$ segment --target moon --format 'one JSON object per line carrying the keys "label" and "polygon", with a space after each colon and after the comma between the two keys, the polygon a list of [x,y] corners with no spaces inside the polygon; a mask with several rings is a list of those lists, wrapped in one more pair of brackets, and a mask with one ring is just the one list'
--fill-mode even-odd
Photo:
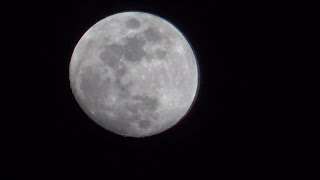
{"label": "moon", "polygon": [[199,74],[198,64],[194,53],[190,45],[182,33],[173,25],[164,19],[152,14],[141,12],[123,12],[106,17],[95,24],[81,37],[74,50],[69,65],[69,77],[71,90],[77,102],[86,115],[101,127],[118,135],[133,137],[143,137],[155,135],[165,131],[177,124],[189,111],[195,99],[198,90]]}

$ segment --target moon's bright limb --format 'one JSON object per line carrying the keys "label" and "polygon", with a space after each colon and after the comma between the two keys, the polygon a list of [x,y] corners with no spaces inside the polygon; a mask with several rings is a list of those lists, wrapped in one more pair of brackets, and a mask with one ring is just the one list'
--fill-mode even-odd
{"label": "moon's bright limb", "polygon": [[94,25],[84,34],[76,46],[71,59],[69,73],[71,88],[74,95],[81,108],[91,119],[104,128],[120,135],[138,137],[150,136],[164,131],[176,124],[187,112],[193,103],[198,87],[198,65],[193,51],[185,38],[172,24],[157,16],[140,12],[124,12],[107,17]]}

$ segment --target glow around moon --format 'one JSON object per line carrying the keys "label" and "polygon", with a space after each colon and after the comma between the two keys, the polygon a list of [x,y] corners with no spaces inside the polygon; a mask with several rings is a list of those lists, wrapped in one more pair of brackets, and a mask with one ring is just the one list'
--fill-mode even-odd
{"label": "glow around moon", "polygon": [[125,12],[110,16],[93,25],[82,37],[75,48],[70,63],[69,76],[72,92],[83,111],[95,122],[102,127],[110,131],[123,136],[140,137],[149,136],[163,132],[173,126],[186,115],[195,98],[198,86],[198,65],[193,50],[183,35],[172,24],[157,16],[140,12]]}

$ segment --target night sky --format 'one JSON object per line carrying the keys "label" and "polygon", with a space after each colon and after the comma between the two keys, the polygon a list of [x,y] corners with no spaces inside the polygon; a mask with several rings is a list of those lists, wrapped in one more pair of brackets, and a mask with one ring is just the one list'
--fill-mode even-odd
{"label": "night sky", "polygon": [[[283,113],[285,100],[280,98],[283,92],[280,87],[285,82],[278,76],[281,65],[284,37],[287,33],[282,28],[287,21],[281,15],[282,6],[277,4],[233,3],[213,3],[197,1],[156,1],[138,0],[134,1],[70,1],[66,3],[55,3],[29,4],[30,21],[22,24],[26,34],[31,33],[29,42],[33,42],[34,46],[23,43],[36,55],[32,58],[22,59],[29,66],[18,67],[28,72],[24,75],[33,81],[24,83],[26,100],[24,104],[24,111],[15,115],[33,127],[26,129],[23,125],[18,127],[18,133],[13,138],[22,142],[15,146],[13,167],[21,166],[21,174],[43,177],[40,179],[164,179],[241,179],[245,178],[268,179],[283,171],[282,165],[291,161],[284,147],[295,139],[288,135],[288,121]],[[69,83],[68,74],[69,64],[73,50],[79,39],[94,24],[105,17],[124,11],[145,11],[159,16],[169,21],[182,31],[194,50],[200,68],[200,81],[198,95],[188,115],[174,127],[158,135],[140,139],[120,136],[103,129],[88,118],[80,108],[73,96]],[[12,173],[14,178],[18,173]]]}

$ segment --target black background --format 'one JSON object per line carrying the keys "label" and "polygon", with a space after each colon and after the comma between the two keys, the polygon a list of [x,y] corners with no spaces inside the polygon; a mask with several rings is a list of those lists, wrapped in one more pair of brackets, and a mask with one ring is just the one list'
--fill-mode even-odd
{"label": "black background", "polygon": [[[285,28],[290,19],[284,10],[288,5],[257,3],[211,3],[204,1],[150,1],[139,0],[135,1],[70,1],[63,3],[40,3],[28,4],[25,9],[21,3],[20,8],[27,12],[25,23],[17,24],[29,38],[21,46],[32,53],[32,58],[26,58],[25,54],[16,54],[24,63],[19,67],[28,81],[24,81],[19,84],[25,88],[22,97],[26,98],[22,113],[13,115],[25,122],[12,137],[20,144],[14,144],[12,153],[15,161],[11,161],[14,168],[21,167],[22,171],[11,173],[12,177],[29,175],[38,176],[44,179],[174,179],[225,179],[244,178],[267,179],[277,176],[286,177],[285,170],[288,164],[295,161],[287,147],[299,139],[297,135],[292,133],[295,121],[286,119],[285,106],[287,92],[281,88],[288,81],[282,73],[286,48],[284,44],[290,42],[290,32]],[[200,86],[197,98],[189,114],[175,126],[162,134],[140,139],[119,136],[105,130],[97,125],[84,114],[74,99],[69,84],[68,71],[71,55],[79,39],[93,24],[106,17],[124,11],[143,11],[158,15],[171,22],[183,32],[193,48],[199,64],[200,74]],[[17,32],[18,38],[22,34]]]}

